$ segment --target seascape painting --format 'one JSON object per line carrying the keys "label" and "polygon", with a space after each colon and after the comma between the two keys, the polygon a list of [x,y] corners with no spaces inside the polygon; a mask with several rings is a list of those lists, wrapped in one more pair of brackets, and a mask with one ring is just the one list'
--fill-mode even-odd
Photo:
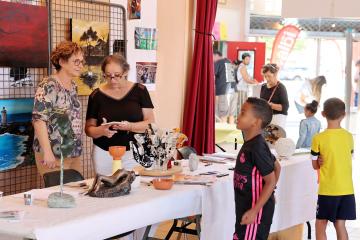
{"label": "seascape painting", "polygon": [[33,98],[21,98],[19,99],[1,99],[0,102],[1,117],[0,126],[0,171],[16,168],[20,166],[31,165],[35,163],[34,158],[34,154],[32,149],[32,145],[34,137],[34,132],[31,120],[32,118]]}

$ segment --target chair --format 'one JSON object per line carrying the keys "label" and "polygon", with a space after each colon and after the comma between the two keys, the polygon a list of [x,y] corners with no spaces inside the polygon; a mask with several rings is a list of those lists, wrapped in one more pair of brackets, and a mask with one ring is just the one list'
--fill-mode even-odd
{"label": "chair", "polygon": [[[85,179],[84,178],[81,173],[73,169],[64,169],[63,179],[63,183],[65,184],[71,182],[83,181]],[[54,172],[49,172],[44,174],[43,177],[46,189],[48,187],[56,186],[60,184],[60,171],[52,171]],[[121,238],[133,233],[133,231],[130,231],[116,236],[105,239],[106,240],[111,240]]]}
{"label": "chair", "polygon": [[[54,172],[49,172],[44,174],[43,177],[45,185],[46,188],[58,185],[60,184],[60,171],[52,171]],[[73,169],[64,169],[63,180],[64,184],[71,182],[82,181],[84,180],[84,177],[77,171]]]}

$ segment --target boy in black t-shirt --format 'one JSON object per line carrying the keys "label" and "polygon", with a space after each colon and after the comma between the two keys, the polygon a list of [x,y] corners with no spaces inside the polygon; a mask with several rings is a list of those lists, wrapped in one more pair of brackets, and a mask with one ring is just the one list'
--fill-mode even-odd
{"label": "boy in black t-shirt", "polygon": [[273,194],[280,172],[280,165],[272,154],[265,140],[261,134],[263,129],[272,121],[272,110],[269,105],[265,100],[257,98],[250,98],[243,104],[240,115],[238,117],[237,128],[243,131],[244,143],[238,155],[234,173],[234,188],[235,194],[236,216],[235,231],[233,240],[267,240],[274,212],[275,202]]}

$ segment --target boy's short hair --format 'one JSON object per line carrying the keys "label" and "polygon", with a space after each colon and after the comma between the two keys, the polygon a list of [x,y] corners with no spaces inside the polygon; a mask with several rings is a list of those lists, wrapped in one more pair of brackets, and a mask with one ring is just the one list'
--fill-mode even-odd
{"label": "boy's short hair", "polygon": [[337,98],[330,98],[324,102],[324,108],[323,112],[325,117],[329,120],[336,120],[345,115],[345,107],[346,109],[345,103],[341,100]]}
{"label": "boy's short hair", "polygon": [[269,125],[272,120],[273,115],[273,111],[268,103],[268,102],[263,99],[258,98],[254,97],[250,97],[245,101],[248,103],[252,106],[252,109],[254,114],[256,118],[260,118],[262,122],[261,127],[263,129],[267,126]]}

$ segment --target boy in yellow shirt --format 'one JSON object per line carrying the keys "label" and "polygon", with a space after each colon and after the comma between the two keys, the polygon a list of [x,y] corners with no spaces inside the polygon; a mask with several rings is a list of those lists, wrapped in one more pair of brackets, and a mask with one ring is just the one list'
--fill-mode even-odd
{"label": "boy in yellow shirt", "polygon": [[311,155],[312,153],[312,164],[314,169],[319,170],[319,178],[318,201],[316,217],[316,240],[326,240],[326,229],[328,221],[333,222],[337,235],[337,240],[348,240],[348,236],[345,224],[345,220],[356,220],[356,214],[355,199],[352,178],[352,155],[354,146],[352,134],[341,128],[341,122],[345,116],[345,104],[342,100],[335,98],[331,98],[325,101],[322,114],[327,120],[328,126],[326,130],[314,136],[312,142]]}

